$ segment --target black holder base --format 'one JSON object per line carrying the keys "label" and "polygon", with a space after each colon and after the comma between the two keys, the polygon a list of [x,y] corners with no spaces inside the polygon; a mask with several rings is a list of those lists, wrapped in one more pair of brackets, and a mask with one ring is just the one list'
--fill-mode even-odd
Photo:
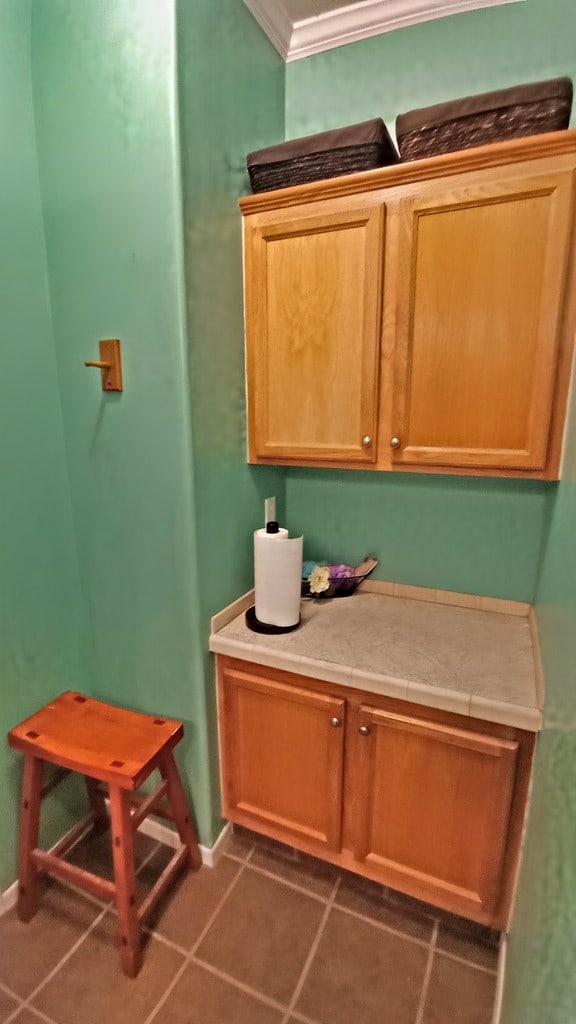
{"label": "black holder base", "polygon": [[300,617],[297,623],[291,626],[283,627],[270,624],[264,623],[257,619],[254,605],[245,612],[245,618],[246,624],[252,631],[263,634],[276,635],[289,633],[300,627]]}

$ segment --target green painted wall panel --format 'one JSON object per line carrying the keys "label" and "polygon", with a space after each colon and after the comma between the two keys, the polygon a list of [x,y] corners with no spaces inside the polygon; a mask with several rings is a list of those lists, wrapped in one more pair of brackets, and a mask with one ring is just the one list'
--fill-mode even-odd
{"label": "green painted wall panel", "polygon": [[[94,636],[94,695],[129,707],[183,719],[187,737],[179,754],[204,842],[211,840],[212,801],[199,627],[187,354],[185,337],[176,83],[175,17],[173,0],[107,0],[79,4],[73,0],[37,0],[34,5],[33,40],[34,94],[55,337],[82,582]],[[125,390],[121,395],[102,395],[98,371],[84,369],[83,360],[96,355],[98,338],[120,337],[122,344]]]}
{"label": "green painted wall panel", "polygon": [[527,0],[517,3],[455,15],[408,27],[334,49],[287,65],[286,74],[287,138],[380,116],[393,131],[396,115],[411,109],[487,90],[576,73],[576,52],[574,46],[574,5],[572,0]]}
{"label": "green painted wall panel", "polygon": [[534,790],[517,904],[511,931],[503,1019],[503,1024],[569,1024],[574,1018],[576,1003],[576,973],[573,966],[576,947],[576,727],[575,675],[576,653],[576,539],[573,526],[576,518],[576,404],[572,401],[564,473],[553,507],[537,597],[537,611],[546,683],[544,727],[537,747]]}
{"label": "green painted wall panel", "polygon": [[291,527],[304,534],[306,557],[357,563],[370,551],[381,560],[374,576],[405,583],[524,600],[533,599],[539,561],[540,539],[546,526],[548,485],[533,482],[422,475],[382,474],[354,471],[319,471],[290,469],[287,480],[287,502]]}
{"label": "green painted wall panel", "polygon": [[[0,396],[0,462],[2,478],[0,505],[0,731],[4,737],[9,728],[66,688],[88,686],[86,637],[63,441],[62,419],[47,289],[47,270],[34,133],[30,60],[30,0],[5,0],[0,9],[0,120],[4,152],[0,167],[0,306],[2,313]],[[0,743],[0,889],[13,881],[16,873],[16,847],[22,757],[8,749],[5,738]],[[63,790],[44,809],[44,842],[51,843],[60,828],[69,824],[70,796]]]}
{"label": "green painted wall panel", "polygon": [[[237,204],[238,197],[247,191],[246,153],[284,137],[284,64],[243,4],[235,0],[180,0],[178,7],[179,76],[190,375],[190,392],[194,462],[195,504],[200,586],[199,607],[207,708],[210,726],[213,791],[218,791],[218,773],[213,658],[206,652],[210,616],[253,585],[252,532],[263,520],[263,498],[276,493],[281,511],[284,505],[284,474],[269,467],[249,467],[246,463],[246,438],[241,219]],[[220,827],[219,799],[214,800],[213,833]]]}
{"label": "green painted wall panel", "polygon": [[[297,470],[287,473],[287,502],[290,516],[304,532],[308,550],[336,557],[350,557],[373,546],[383,561],[381,575],[415,584],[444,586],[531,601],[535,592],[541,542],[546,530],[546,504],[553,499],[554,485],[526,485],[513,481],[467,481],[461,477],[392,476],[380,474],[370,479],[355,470],[338,474],[320,470],[310,475]],[[392,131],[397,113],[480,91],[576,72],[574,0],[531,0],[527,2],[460,14],[391,32],[286,65],[286,135],[291,138],[377,116],[383,117]]]}

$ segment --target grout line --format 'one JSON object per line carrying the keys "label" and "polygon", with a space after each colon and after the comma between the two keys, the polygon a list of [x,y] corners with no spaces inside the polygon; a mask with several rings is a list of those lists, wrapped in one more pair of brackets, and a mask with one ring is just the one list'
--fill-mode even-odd
{"label": "grout line", "polygon": [[[113,903],[107,903],[86,930],[71,947],[68,951],[42,981],[29,995],[23,1003],[23,1007],[33,1009],[38,1013],[39,1011],[33,1006],[31,1002],[53,978],[68,961],[83,943],[91,932],[99,925],[109,911]],[[140,872],[153,857],[159,848],[161,844],[158,842],[139,866],[136,875]]]}
{"label": "grout line", "polygon": [[312,898],[319,902],[326,904],[329,898],[320,895],[311,891],[307,888],[296,883],[294,883],[266,869],[256,865],[250,864],[246,864],[252,872],[256,872],[270,879],[281,883],[292,890]]}
{"label": "grout line", "polygon": [[[9,1014],[5,1019],[4,1024],[10,1024],[17,1019],[17,1017],[21,1012],[25,1005],[19,997],[15,1007]],[[2,986],[2,991],[10,992],[6,988],[6,986]],[[12,992],[8,994],[13,995]]]}
{"label": "grout line", "polygon": [[196,941],[189,952],[175,976],[165,990],[159,1000],[145,1020],[142,1024],[152,1024],[152,1022],[162,1008],[175,987],[186,968],[193,958],[196,950],[212,925],[234,887],[243,873],[244,869],[244,864],[242,864],[209,918]]}
{"label": "grout line", "polygon": [[23,998],[1,981],[0,982],[0,991],[2,991],[9,996],[18,1002],[22,1002]]}
{"label": "grout line", "polygon": [[[106,902],[102,900],[66,879],[60,878],[57,876],[50,876],[49,881],[70,890],[85,899],[99,907],[108,909],[114,906],[114,900]],[[138,876],[143,869],[164,844],[158,841],[153,848],[136,869],[136,876]]]}
{"label": "grout line", "polygon": [[394,928],[368,916],[336,903],[334,909],[353,917],[365,923],[371,924],[378,929],[394,936],[408,941],[423,948],[428,948],[431,940],[427,940],[419,939],[406,933]]}
{"label": "grout line", "polygon": [[24,1005],[27,1006],[31,1001],[52,979],[82,944],[88,936],[104,918],[108,909],[106,906],[97,916],[85,932],[73,944],[68,951],[42,981],[30,994],[25,1001]]}
{"label": "grout line", "polygon": [[176,973],[172,980],[165,990],[158,1002],[149,1015],[145,1019],[144,1024],[149,1024],[160,1010],[179,981],[184,972],[188,966],[189,960],[185,958]]}
{"label": "grout line", "polygon": [[431,976],[439,929],[439,923],[436,919],[434,926],[429,948],[429,953],[424,976],[415,1022],[415,1024],[422,1024],[423,1016],[429,987]]}
{"label": "grout line", "polygon": [[46,1024],[56,1024],[53,1018],[52,1018],[47,1015],[42,1011],[37,1008],[32,1006],[26,1005],[25,1010],[26,1008],[27,1012],[37,1017],[39,1021],[43,1021]]}
{"label": "grout line", "polygon": [[318,1022],[308,1017],[296,1010],[292,1010],[290,1020],[294,1020],[300,1022],[303,1024],[318,1024]]}
{"label": "grout line", "polygon": [[456,962],[473,968],[479,971],[493,976],[497,976],[497,968],[489,968],[480,964],[473,960],[468,958],[462,957],[439,948],[436,951],[438,955],[449,959]]}
{"label": "grout line", "polygon": [[142,933],[148,937],[160,942],[186,958],[189,958],[189,950],[188,950],[174,942],[163,934],[143,925],[142,929]]}
{"label": "grout line", "polygon": [[283,1020],[281,1024],[288,1024],[291,1013],[295,1006],[299,998],[313,961],[317,951],[329,917],[340,884],[341,876],[337,876],[329,898],[327,902],[318,927],[316,935],[310,949]]}
{"label": "grout line", "polygon": [[217,968],[208,962],[196,956],[190,957],[190,962],[195,964],[222,980],[228,983],[254,998],[260,1002],[284,1013],[286,1010],[286,1005],[277,1001],[236,978]]}
{"label": "grout line", "polygon": [[243,864],[230,884],[203,928],[199,936],[189,952],[189,960],[195,955],[197,950],[219,913],[230,894],[245,870],[245,866]]}

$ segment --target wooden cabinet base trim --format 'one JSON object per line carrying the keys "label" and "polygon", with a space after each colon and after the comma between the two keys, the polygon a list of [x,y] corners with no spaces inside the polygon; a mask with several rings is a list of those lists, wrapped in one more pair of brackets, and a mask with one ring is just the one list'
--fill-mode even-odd
{"label": "wooden cabinet base trim", "polygon": [[[390,464],[387,453],[383,453],[386,460],[363,464],[353,463],[339,460],[329,461],[325,459],[265,458],[255,456],[251,453],[247,461],[250,465],[270,465],[303,468],[326,469],[344,469],[359,468],[367,472],[391,472],[449,476],[482,477],[500,477],[516,479],[529,479],[539,481],[550,481],[559,479],[558,459],[545,470],[533,470],[509,468],[505,469],[498,469],[441,465],[407,464]],[[567,357],[567,364],[569,373],[569,363],[572,357],[571,352]]]}
{"label": "wooden cabinet base trim", "polygon": [[403,888],[407,883],[422,891],[429,892],[431,886],[444,892],[449,900],[468,909],[475,907],[481,910],[482,904],[477,894],[472,890],[456,886],[436,877],[406,867],[388,859],[380,857],[374,854],[369,854],[364,863],[375,868],[381,878],[385,876],[389,879],[389,884],[394,888]]}
{"label": "wooden cabinet base trim", "polygon": [[350,849],[334,850],[311,840],[306,840],[300,835],[288,836],[285,830],[275,827],[271,823],[256,822],[251,814],[243,814],[240,810],[224,810],[224,815],[230,821],[304,853],[321,859],[338,867],[380,884],[394,889],[437,908],[466,918],[495,929],[504,929],[507,925],[507,919],[503,911],[499,909],[495,914],[488,913],[472,895],[468,898],[467,892],[463,891],[464,895],[459,895],[457,891],[450,891],[446,886],[445,897],[439,896],[432,905],[430,901],[430,886],[415,876],[408,880],[404,875],[391,870],[386,871],[380,863],[369,861],[359,863]]}
{"label": "wooden cabinet base trim", "polygon": [[253,822],[260,822],[284,831],[284,834],[289,833],[295,836],[300,835],[312,842],[317,842],[323,844],[328,843],[328,838],[325,833],[312,829],[276,815],[267,815],[257,808],[241,801],[237,806],[237,812],[246,816]]}

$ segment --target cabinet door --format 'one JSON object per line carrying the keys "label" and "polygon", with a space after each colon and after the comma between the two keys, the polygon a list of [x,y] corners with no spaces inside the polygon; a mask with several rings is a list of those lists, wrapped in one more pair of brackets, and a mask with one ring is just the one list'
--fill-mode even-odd
{"label": "cabinet door", "polygon": [[317,215],[299,216],[276,223],[246,221],[245,248],[245,287],[250,456],[269,460],[374,463],[376,455],[377,400],[384,209],[381,205],[363,205],[358,197],[352,197],[355,205],[349,208],[325,202]]}
{"label": "cabinet door", "polygon": [[263,679],[246,672],[225,668],[220,674],[220,734],[224,814],[232,820],[248,826],[261,827],[289,842],[291,834],[319,844],[331,850],[340,849],[343,752],[345,701],[333,697]]}
{"label": "cabinet door", "polygon": [[355,851],[356,858],[381,872],[382,881],[452,911],[488,921],[495,911],[500,892],[502,867],[515,774],[518,742],[377,710],[365,704],[360,710],[360,728],[365,734],[357,734],[354,783],[358,806]]}
{"label": "cabinet door", "polygon": [[570,236],[573,183],[572,171],[499,182],[493,170],[472,187],[434,194],[404,203],[399,281],[398,362],[393,431],[400,444],[393,452],[394,464],[529,470],[544,470],[546,465],[564,285]]}

